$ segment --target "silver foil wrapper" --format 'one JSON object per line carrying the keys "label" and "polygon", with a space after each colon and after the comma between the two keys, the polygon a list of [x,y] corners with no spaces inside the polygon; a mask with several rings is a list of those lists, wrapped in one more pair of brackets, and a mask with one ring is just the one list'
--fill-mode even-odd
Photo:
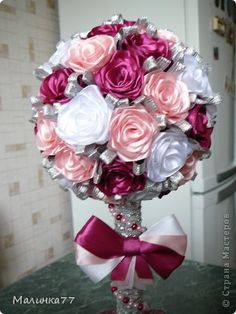
{"label": "silver foil wrapper", "polygon": [[186,49],[182,42],[178,42],[171,46],[171,48],[172,60],[176,62],[181,61],[183,60],[185,51]]}
{"label": "silver foil wrapper", "polygon": [[89,71],[85,71],[82,77],[82,80],[85,84],[90,85],[94,83],[93,78],[93,74]]}
{"label": "silver foil wrapper", "polygon": [[191,106],[195,106],[195,105],[197,98],[197,94],[193,93],[189,93],[189,95]]}
{"label": "silver foil wrapper", "polygon": [[72,73],[68,78],[68,83],[65,89],[65,91],[64,93],[66,97],[71,98],[75,97],[76,94],[82,89],[80,85],[79,85],[77,81],[79,73]]}
{"label": "silver foil wrapper", "polygon": [[171,63],[171,61],[164,57],[158,57],[156,60],[157,68],[163,71],[168,68]]}
{"label": "silver foil wrapper", "polygon": [[106,102],[110,104],[113,109],[116,108],[124,106],[128,106],[129,104],[129,99],[127,98],[121,99],[117,98],[114,96],[110,94],[107,94],[105,98]]}
{"label": "silver foil wrapper", "polygon": [[185,69],[185,65],[180,62],[176,61],[178,62],[175,62],[169,67],[168,72],[180,72],[184,70]]}
{"label": "silver foil wrapper", "polygon": [[119,32],[115,35],[114,40],[115,42],[120,49],[121,46],[122,36]]}
{"label": "silver foil wrapper", "polygon": [[164,130],[167,126],[167,120],[168,122],[167,117],[165,114],[157,114],[155,117],[159,128],[162,130]]}
{"label": "silver foil wrapper", "polygon": [[99,157],[105,164],[109,164],[116,158],[117,154],[117,153],[109,149],[106,149]]}
{"label": "silver foil wrapper", "polygon": [[105,195],[98,187],[94,187],[92,190],[92,197],[96,199],[103,200],[104,200],[105,196]]}
{"label": "silver foil wrapper", "polygon": [[146,97],[145,98],[143,101],[144,106],[145,106],[148,111],[155,111],[157,110],[157,106],[155,102],[152,98]]}
{"label": "silver foil wrapper", "polygon": [[30,99],[31,105],[37,109],[40,109],[43,105],[43,99],[39,96],[31,96]]}
{"label": "silver foil wrapper", "polygon": [[52,180],[58,179],[63,177],[61,174],[56,168],[52,167],[48,169],[48,173]]}
{"label": "silver foil wrapper", "polygon": [[129,99],[127,98],[123,98],[125,99],[121,99],[117,102],[116,107],[116,108],[119,107],[125,107],[129,105]]}
{"label": "silver foil wrapper", "polygon": [[86,155],[90,157],[91,157],[91,154],[92,156],[94,152],[99,148],[101,148],[101,146],[97,146],[96,144],[92,144],[85,146],[84,153]]}
{"label": "silver foil wrapper", "polygon": [[217,109],[216,105],[209,104],[211,105],[206,105],[206,111],[208,119],[207,127],[209,128],[214,127],[214,126],[216,122],[217,113]]}
{"label": "silver foil wrapper", "polygon": [[207,159],[210,158],[211,154],[211,151],[209,150],[205,151],[202,151],[202,153],[200,159],[201,160]]}
{"label": "silver foil wrapper", "polygon": [[61,104],[59,103],[54,103],[53,106],[55,115],[56,113],[57,115],[61,106]]}
{"label": "silver foil wrapper", "polygon": [[143,31],[144,29],[144,32],[147,28],[149,23],[148,20],[148,18],[146,17],[141,17],[140,19],[139,17],[136,23],[138,25],[139,31]]}
{"label": "silver foil wrapper", "polygon": [[154,24],[150,22],[149,22],[146,28],[146,30],[147,34],[148,34],[153,37],[156,37],[157,35],[157,29],[155,25],[156,24]]}
{"label": "silver foil wrapper", "polygon": [[50,64],[48,63],[44,63],[44,64],[40,66],[33,71],[33,75],[38,79],[40,80],[40,81],[44,79],[49,75],[52,73],[52,69]]}
{"label": "silver foil wrapper", "polygon": [[139,29],[137,24],[136,26],[135,24],[131,26],[125,26],[121,28],[119,32],[122,38],[122,40],[126,37],[130,35],[138,34],[139,33]]}
{"label": "silver foil wrapper", "polygon": [[120,201],[122,198],[122,196],[118,194],[115,194],[113,197],[115,201]]}
{"label": "silver foil wrapper", "polygon": [[116,104],[118,103],[119,99],[112,95],[108,93],[105,98],[106,102],[110,104],[111,104],[112,108],[115,108]]}
{"label": "silver foil wrapper", "polygon": [[99,162],[96,169],[93,179],[94,184],[98,184],[100,182],[102,175],[103,170],[102,169],[102,164]]}
{"label": "silver foil wrapper", "polygon": [[208,97],[209,96],[202,96],[196,99],[196,104],[205,105],[216,105],[216,106],[221,104],[222,102],[222,98],[220,94],[216,94],[216,95]]}
{"label": "silver foil wrapper", "polygon": [[160,194],[163,190],[163,184],[161,183],[156,183],[148,179],[147,180],[144,190],[132,193],[131,194],[127,196],[127,200],[130,201],[135,202],[145,200],[150,200],[160,195]]}
{"label": "silver foil wrapper", "polygon": [[73,185],[73,183],[67,179],[63,177],[63,178],[58,180],[58,183],[61,189],[64,189],[62,190],[67,191],[71,189]]}
{"label": "silver foil wrapper", "polygon": [[203,59],[202,58],[197,51],[190,47],[189,46],[186,50],[186,54],[189,54],[193,56],[199,64],[202,63]]}
{"label": "silver foil wrapper", "polygon": [[179,172],[177,172],[171,176],[170,176],[169,180],[170,182],[171,188],[175,190],[179,187],[181,183],[184,179],[184,177],[181,172],[177,171]]}
{"label": "silver foil wrapper", "polygon": [[146,96],[144,95],[142,95],[140,96],[131,102],[131,105],[136,105],[141,103],[145,100]]}
{"label": "silver foil wrapper", "polygon": [[152,55],[145,60],[143,64],[143,68],[146,73],[156,70],[164,71],[165,70],[170,66],[171,62],[171,61],[164,57],[158,57],[156,60]]}
{"label": "silver foil wrapper", "polygon": [[124,20],[123,19],[122,14],[116,14],[112,16],[110,22],[111,20],[111,24],[123,24]]}
{"label": "silver foil wrapper", "polygon": [[192,129],[192,127],[190,123],[188,121],[184,120],[182,121],[175,124],[175,125],[183,131],[184,133]]}
{"label": "silver foil wrapper", "polygon": [[53,160],[49,160],[48,158],[43,158],[42,161],[42,165],[45,169],[49,169],[52,168],[53,164]]}
{"label": "silver foil wrapper", "polygon": [[56,118],[55,111],[54,107],[52,105],[46,104],[48,105],[44,105],[42,108],[43,110],[43,114],[45,118],[54,119]]}
{"label": "silver foil wrapper", "polygon": [[103,151],[105,151],[106,148],[98,146],[99,147],[94,148],[89,154],[87,154],[88,157],[96,160],[99,159],[100,156]]}
{"label": "silver foil wrapper", "polygon": [[138,176],[143,174],[145,172],[146,166],[145,160],[141,161],[143,162],[133,162],[133,173]]}
{"label": "silver foil wrapper", "polygon": [[152,56],[149,57],[144,61],[143,66],[144,71],[147,73],[151,71],[156,70],[158,68],[156,59]]}
{"label": "silver foil wrapper", "polygon": [[75,153],[76,155],[80,155],[85,153],[85,146],[79,145],[77,145],[75,149]]}
{"label": "silver foil wrapper", "polygon": [[81,33],[77,32],[71,35],[71,39],[79,38],[80,37],[81,39],[80,34]]}
{"label": "silver foil wrapper", "polygon": [[220,94],[217,94],[211,98],[209,102],[209,104],[211,104],[216,105],[216,106],[221,104],[222,102],[222,98]]}
{"label": "silver foil wrapper", "polygon": [[83,200],[87,199],[88,197],[89,183],[88,185],[85,181],[85,183],[75,184],[73,184],[71,190],[72,188],[72,190],[78,198],[82,199]]}
{"label": "silver foil wrapper", "polygon": [[34,107],[32,107],[32,115],[30,119],[29,118],[29,122],[35,124],[36,120],[37,122],[38,114],[38,110]]}

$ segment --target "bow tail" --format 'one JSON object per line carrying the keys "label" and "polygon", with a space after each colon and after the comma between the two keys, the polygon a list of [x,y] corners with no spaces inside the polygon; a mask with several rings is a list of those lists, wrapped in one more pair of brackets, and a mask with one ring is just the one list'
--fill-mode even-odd
{"label": "bow tail", "polygon": [[129,270],[132,259],[132,257],[126,257],[114,268],[111,274],[111,279],[115,281],[125,281],[128,270]]}
{"label": "bow tail", "polygon": [[164,250],[163,255],[160,251],[158,255],[154,254],[150,254],[146,256],[145,255],[145,259],[150,266],[164,279],[167,279],[172,272],[181,265],[185,257],[168,248],[164,248]]}
{"label": "bow tail", "polygon": [[147,280],[152,281],[153,279],[153,277],[152,273],[148,264],[143,256],[137,256],[136,263],[136,272],[138,277],[143,280]]}
{"label": "bow tail", "polygon": [[153,282],[153,277],[150,268],[145,260],[142,256],[134,256],[132,257],[127,257],[120,262],[112,272],[111,274],[112,284],[119,287],[125,288],[129,288],[136,287],[136,288],[144,290],[146,284],[152,284]]}

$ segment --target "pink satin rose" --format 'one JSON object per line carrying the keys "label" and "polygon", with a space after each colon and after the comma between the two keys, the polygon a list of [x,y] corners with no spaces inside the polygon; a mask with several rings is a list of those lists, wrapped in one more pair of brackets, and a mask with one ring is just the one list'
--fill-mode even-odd
{"label": "pink satin rose", "polygon": [[72,69],[68,68],[62,68],[64,69],[59,69],[54,72],[48,76],[42,81],[39,92],[39,96],[43,99],[43,103],[51,104],[55,103],[59,103],[63,104],[69,101],[70,100],[69,98],[65,96],[64,92],[68,82],[68,76],[74,72]]}
{"label": "pink satin rose", "polygon": [[114,110],[111,118],[109,134],[109,139],[108,146],[112,149],[116,151],[121,160],[126,161],[135,161],[144,159],[150,154],[151,146],[153,139],[154,135],[160,133],[156,121],[142,105],[133,106],[120,108]]}
{"label": "pink satin rose", "polygon": [[109,60],[116,49],[116,45],[113,37],[106,35],[98,35],[93,37],[82,40],[76,41],[69,50],[68,54],[68,58],[66,64],[70,67],[75,71],[79,73],[82,73],[87,70],[92,72],[96,72],[96,71],[104,66]]}
{"label": "pink satin rose", "polygon": [[146,181],[146,176],[144,175],[137,176],[133,174],[133,167],[132,163],[128,163],[124,162],[117,158],[110,164],[103,164],[102,168],[103,170],[101,180],[97,186],[106,196],[112,196],[116,194],[122,195],[126,195],[133,192],[139,191],[144,189]]}
{"label": "pink satin rose", "polygon": [[199,143],[201,147],[205,149],[209,149],[211,145],[211,136],[213,129],[212,127],[208,128],[207,126],[208,122],[208,118],[206,114],[206,107],[202,105],[195,105],[189,112],[189,114],[186,119],[192,126],[192,129],[186,134],[190,137],[194,139]]}
{"label": "pink satin rose", "polygon": [[185,165],[179,170],[182,174],[184,177],[182,184],[183,184],[192,179],[196,172],[196,167],[197,163],[200,158],[200,154],[197,152],[193,152],[188,158],[185,163]]}
{"label": "pink satin rose", "polygon": [[157,113],[164,114],[166,115],[170,124],[174,124],[183,120],[187,117],[190,104],[190,100],[188,90],[186,84],[176,79],[175,75],[171,73],[161,72],[155,71],[150,73],[145,76],[145,80],[144,95],[152,98],[156,102],[157,108]]}
{"label": "pink satin rose", "polygon": [[100,88],[105,95],[109,93],[116,97],[123,99],[126,98],[133,100],[139,96],[141,92],[143,85],[144,77],[144,73],[142,68],[140,64],[138,56],[134,52],[121,50],[114,53],[109,63],[108,63],[97,72],[94,77],[96,83]]}
{"label": "pink satin rose", "polygon": [[50,119],[45,118],[40,114],[37,120],[37,125],[35,129],[35,134],[36,144],[38,148],[42,153],[43,157],[53,156],[54,155],[58,153],[65,145],[63,141],[58,137],[55,130],[56,124],[56,122]]}
{"label": "pink satin rose", "polygon": [[169,47],[168,42],[164,39],[154,38],[149,36],[148,34],[144,33],[145,34],[140,34],[130,35],[126,37],[122,44],[122,48],[125,50],[130,50],[134,52],[139,58],[141,64],[150,56],[157,58],[161,56],[167,58],[169,55]]}
{"label": "pink satin rose", "polygon": [[88,33],[87,37],[92,37],[96,35],[102,35],[100,34],[112,36],[114,37],[119,31],[122,27],[127,26],[131,26],[136,23],[133,21],[124,20],[123,23],[117,24],[103,24],[95,27]]}
{"label": "pink satin rose", "polygon": [[55,166],[57,170],[67,178],[67,179],[78,183],[81,182],[88,180],[93,177],[95,169],[95,166],[96,162],[88,157],[83,155],[76,155],[74,151],[68,148],[67,148],[58,152],[55,157]]}

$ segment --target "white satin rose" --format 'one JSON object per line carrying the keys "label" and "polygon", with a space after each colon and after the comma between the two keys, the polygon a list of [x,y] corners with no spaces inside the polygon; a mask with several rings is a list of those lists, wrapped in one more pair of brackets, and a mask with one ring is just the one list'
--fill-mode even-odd
{"label": "white satin rose", "polygon": [[69,55],[68,51],[72,46],[77,44],[78,45],[82,40],[79,35],[78,37],[72,38],[66,41],[62,40],[57,43],[56,50],[51,56],[48,61],[48,64],[51,66],[56,66],[60,64],[66,66],[66,62],[68,61]]}
{"label": "white satin rose", "polygon": [[99,89],[96,85],[89,85],[76,95],[71,101],[64,105],[59,109],[56,132],[59,137],[69,144],[79,146],[86,146],[94,143],[99,144],[103,144],[107,142],[108,138],[108,129],[112,111],[107,102],[106,102]]}
{"label": "white satin rose", "polygon": [[195,57],[189,54],[185,54],[184,59],[185,70],[179,75],[178,79],[182,81],[187,85],[189,92],[192,92],[200,95],[211,97],[213,94],[208,78],[208,74],[207,73],[202,67],[196,59]]}
{"label": "white satin rose", "polygon": [[56,48],[56,50],[50,58],[49,58],[48,62],[51,66],[55,66],[59,64],[65,65],[65,61],[67,60],[68,50],[71,47],[72,43],[72,42],[80,40],[80,38],[76,38],[74,39],[70,39],[66,41],[61,40],[57,45]]}
{"label": "white satin rose", "polygon": [[175,173],[182,168],[186,161],[188,157],[193,151],[193,145],[189,142],[187,137],[180,129],[173,127],[164,132],[159,133],[159,134],[154,140],[151,149],[151,153],[147,160],[147,177],[155,182],[161,182]]}

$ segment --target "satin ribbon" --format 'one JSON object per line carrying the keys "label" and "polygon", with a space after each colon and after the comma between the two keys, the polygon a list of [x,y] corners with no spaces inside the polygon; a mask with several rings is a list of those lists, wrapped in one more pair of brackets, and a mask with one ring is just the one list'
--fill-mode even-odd
{"label": "satin ribbon", "polygon": [[138,237],[123,237],[97,217],[92,216],[77,235],[75,239],[76,247],[76,262],[92,281],[96,283],[100,281],[110,273],[112,279],[116,285],[129,288],[136,287],[140,289],[144,289],[144,284],[152,283],[153,279],[151,268],[156,272],[165,280],[183,261],[187,243],[187,238],[176,218],[173,214],[164,218],[160,221],[152,226],[146,231]]}

